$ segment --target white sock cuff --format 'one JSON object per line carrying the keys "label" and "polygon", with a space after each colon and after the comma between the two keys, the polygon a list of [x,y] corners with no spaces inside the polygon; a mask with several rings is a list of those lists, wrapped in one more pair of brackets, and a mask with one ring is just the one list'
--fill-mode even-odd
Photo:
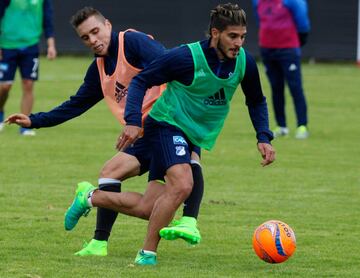
{"label": "white sock cuff", "polygon": [[121,183],[121,181],[117,179],[107,178],[99,178],[98,181],[98,185],[105,184],[117,184]]}
{"label": "white sock cuff", "polygon": [[153,251],[150,251],[142,249],[143,253],[146,254],[151,255],[155,255],[155,257],[157,253]]}
{"label": "white sock cuff", "polygon": [[200,166],[201,168],[201,165],[199,161],[195,160],[191,160],[190,163],[191,164],[196,164]]}
{"label": "white sock cuff", "polygon": [[87,201],[89,206],[92,207],[93,207],[91,199],[94,191],[91,191],[88,196]]}

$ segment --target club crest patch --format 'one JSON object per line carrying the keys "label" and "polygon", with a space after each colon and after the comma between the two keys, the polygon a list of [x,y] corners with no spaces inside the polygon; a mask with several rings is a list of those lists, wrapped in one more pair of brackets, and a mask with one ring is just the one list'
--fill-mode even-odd
{"label": "club crest patch", "polygon": [[8,71],[9,65],[5,63],[0,63],[0,71]]}
{"label": "club crest patch", "polygon": [[184,156],[186,154],[185,147],[183,146],[178,146],[174,147],[176,148],[176,155],[179,156]]}

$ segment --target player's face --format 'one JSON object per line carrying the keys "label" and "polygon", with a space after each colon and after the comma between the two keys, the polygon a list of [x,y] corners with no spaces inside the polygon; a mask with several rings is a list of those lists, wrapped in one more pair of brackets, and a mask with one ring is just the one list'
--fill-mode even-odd
{"label": "player's face", "polygon": [[247,30],[246,31],[246,26],[241,26],[235,25],[237,26],[228,26],[225,30],[221,32],[215,28],[212,29],[212,35],[211,46],[217,49],[217,53],[220,59],[224,59],[225,57],[231,59],[235,59],[239,53],[239,51],[244,42]]}
{"label": "player's face", "polygon": [[108,54],[108,49],[110,44],[111,34],[112,27],[110,22],[107,20],[103,21],[99,18],[95,16],[90,16],[77,27],[76,30],[79,36],[86,46],[88,46],[96,55],[104,56]]}

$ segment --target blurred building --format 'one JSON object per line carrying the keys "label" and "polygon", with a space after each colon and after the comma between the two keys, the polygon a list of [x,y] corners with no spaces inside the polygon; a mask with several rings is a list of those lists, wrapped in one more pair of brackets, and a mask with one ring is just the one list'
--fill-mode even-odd
{"label": "blurred building", "polygon": [[[170,47],[204,38],[206,33],[210,9],[220,3],[225,3],[231,1],[198,0],[184,0],[180,1],[158,0],[151,1],[141,0],[124,1],[104,0],[75,0],[69,1],[53,0],[54,8],[54,20],[58,50],[60,54],[72,54],[87,53],[87,49],[82,45],[69,23],[70,16],[83,6],[92,6],[100,10],[113,24],[114,30],[124,30],[128,28],[134,28],[151,34],[166,46]],[[343,1],[333,0],[308,0],[312,30],[309,36],[308,43],[303,50],[304,58],[319,60],[351,60],[356,61],[357,52],[358,0],[347,0]],[[239,4],[246,11],[248,18],[248,33],[245,48],[258,57],[257,34],[257,28],[253,11],[250,0],[232,1]]]}

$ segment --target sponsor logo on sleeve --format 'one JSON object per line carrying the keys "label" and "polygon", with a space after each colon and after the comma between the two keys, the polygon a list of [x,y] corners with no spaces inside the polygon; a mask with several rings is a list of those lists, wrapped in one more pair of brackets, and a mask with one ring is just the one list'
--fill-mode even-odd
{"label": "sponsor logo on sleeve", "polygon": [[174,145],[182,145],[186,146],[188,145],[185,139],[181,136],[173,136],[173,141]]}

